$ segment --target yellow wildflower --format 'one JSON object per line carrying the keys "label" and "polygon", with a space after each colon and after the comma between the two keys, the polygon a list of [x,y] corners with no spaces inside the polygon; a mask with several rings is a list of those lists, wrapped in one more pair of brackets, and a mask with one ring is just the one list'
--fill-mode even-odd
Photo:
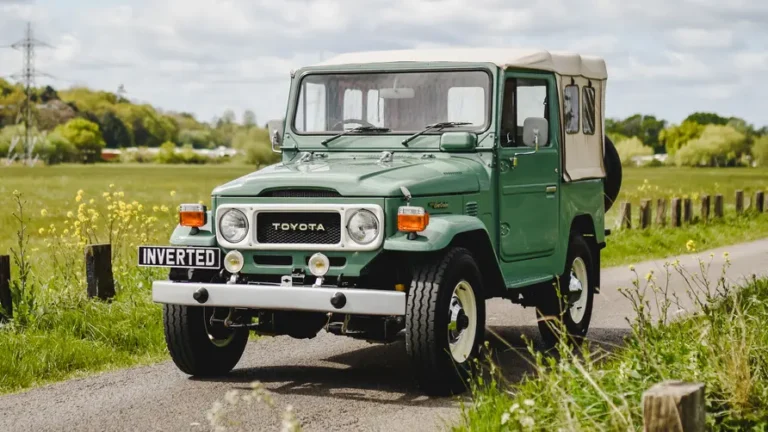
{"label": "yellow wildflower", "polygon": [[16,196],[17,197],[21,195],[19,191],[18,190],[14,190],[13,192],[13,196]]}
{"label": "yellow wildflower", "polygon": [[113,188],[116,186],[114,184],[110,184],[109,187],[109,188]]}
{"label": "yellow wildflower", "polygon": [[171,190],[173,191],[170,191],[170,196],[172,196],[172,197],[176,195],[176,191],[175,190]]}
{"label": "yellow wildflower", "polygon": [[629,265],[629,269],[630,271],[634,271],[635,270],[635,266],[633,265]]}
{"label": "yellow wildflower", "polygon": [[203,200],[199,200],[198,203],[198,204],[203,205],[204,205],[204,204]]}
{"label": "yellow wildflower", "polygon": [[71,211],[70,210],[67,214],[68,219],[69,218],[73,218],[74,216],[73,212]]}
{"label": "yellow wildflower", "polygon": [[84,193],[84,192],[81,188],[79,191],[78,189],[77,195],[83,195]]}
{"label": "yellow wildflower", "polygon": [[82,196],[81,195],[77,195],[75,199],[77,201],[75,202],[80,202],[82,200]]}
{"label": "yellow wildflower", "polygon": [[90,199],[89,202],[89,204],[93,205],[95,203],[95,199]]}
{"label": "yellow wildflower", "polygon": [[169,210],[170,209],[166,206],[164,205],[163,204],[160,208],[161,211],[165,213],[167,213]]}
{"label": "yellow wildflower", "polygon": [[40,235],[43,235],[45,233],[45,229],[44,228],[40,228],[38,231]]}
{"label": "yellow wildflower", "polygon": [[729,259],[729,252],[724,252],[723,255],[723,257],[727,259],[728,257]]}
{"label": "yellow wildflower", "polygon": [[688,251],[696,251],[696,243],[692,240],[688,240],[687,244],[686,242],[686,247]]}
{"label": "yellow wildflower", "polygon": [[41,213],[41,216],[45,217],[46,215],[47,217],[48,213],[46,209],[42,209],[40,213]]}
{"label": "yellow wildflower", "polygon": [[104,198],[108,198],[110,196],[109,192],[104,192],[103,195]]}

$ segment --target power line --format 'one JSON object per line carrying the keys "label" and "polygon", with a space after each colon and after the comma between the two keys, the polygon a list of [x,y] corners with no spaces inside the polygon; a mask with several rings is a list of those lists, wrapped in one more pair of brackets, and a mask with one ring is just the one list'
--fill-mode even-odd
{"label": "power line", "polygon": [[35,143],[32,136],[32,125],[34,121],[32,114],[32,93],[35,83],[35,78],[40,76],[53,77],[50,75],[36,70],[35,65],[35,49],[38,47],[51,47],[50,45],[35,38],[33,32],[31,23],[27,23],[26,31],[24,38],[10,45],[11,48],[21,51],[23,54],[23,63],[21,72],[11,75],[12,78],[23,83],[25,90],[25,104],[16,123],[23,122],[25,129],[23,148],[29,161],[32,161],[32,153]]}

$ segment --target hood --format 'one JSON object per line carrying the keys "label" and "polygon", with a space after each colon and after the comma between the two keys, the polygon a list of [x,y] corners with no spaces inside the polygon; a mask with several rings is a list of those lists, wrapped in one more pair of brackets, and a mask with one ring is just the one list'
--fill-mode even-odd
{"label": "hood", "polygon": [[441,154],[433,158],[423,158],[419,155],[401,154],[395,153],[391,162],[379,162],[380,154],[330,154],[329,156],[302,162],[298,157],[291,161],[270,166],[218,187],[212,193],[217,196],[257,196],[266,189],[294,188],[327,188],[336,190],[343,196],[374,196],[378,197],[401,196],[400,186],[405,186],[415,196],[478,192],[481,187],[481,182],[488,183],[487,175],[477,155],[458,156]]}

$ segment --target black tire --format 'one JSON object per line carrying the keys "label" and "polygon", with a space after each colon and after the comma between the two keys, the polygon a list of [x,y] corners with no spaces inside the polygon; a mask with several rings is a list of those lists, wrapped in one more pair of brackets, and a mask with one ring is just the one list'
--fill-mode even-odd
{"label": "black tire", "polygon": [[[542,338],[547,346],[553,346],[559,341],[563,325],[571,343],[578,344],[582,342],[588,331],[592,313],[596,278],[593,258],[590,247],[581,235],[573,234],[570,239],[565,270],[555,283],[542,286],[538,299],[538,304],[536,309],[538,326]],[[581,259],[586,267],[587,287],[581,287],[586,290],[586,301],[583,318],[576,322],[570,312],[570,303],[568,296],[571,279],[571,271],[577,259]],[[557,288],[561,289],[558,297]]]}
{"label": "black tire", "polygon": [[623,174],[622,166],[620,158],[613,142],[607,136],[605,140],[604,165],[606,173],[604,181],[604,197],[605,213],[609,210],[615,202],[621,189]]}
{"label": "black tire", "polygon": [[244,351],[248,338],[249,330],[244,328],[229,329],[228,343],[221,345],[214,344],[210,337],[205,322],[208,317],[206,311],[210,314],[211,309],[197,306],[171,305],[165,304],[163,312],[164,327],[166,341],[169,352],[174,362],[180,370],[189,375],[205,377],[223,375],[229,372],[236,366]]}
{"label": "black tire", "polygon": [[[462,248],[451,248],[433,261],[415,266],[413,278],[407,300],[406,321],[406,348],[416,380],[423,391],[428,394],[440,396],[463,393],[467,388],[467,380],[473,360],[476,359],[485,336],[485,298],[483,294],[482,279],[477,265],[469,250]],[[458,362],[451,353],[449,339],[449,323],[451,323],[451,308],[454,290],[461,284],[464,291],[467,287],[461,282],[467,282],[474,298],[476,316],[474,338],[471,345],[471,352],[464,361]],[[470,331],[471,325],[458,331]]]}

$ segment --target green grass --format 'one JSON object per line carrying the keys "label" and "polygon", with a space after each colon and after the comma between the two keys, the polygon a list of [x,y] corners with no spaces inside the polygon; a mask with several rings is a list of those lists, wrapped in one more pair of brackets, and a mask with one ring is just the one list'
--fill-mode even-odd
{"label": "green grass", "polygon": [[[709,430],[755,431],[768,429],[768,328],[764,325],[768,318],[768,280],[757,280],[740,290],[729,292],[720,286],[720,296],[711,291],[709,300],[714,300],[718,306],[698,315],[672,323],[654,323],[644,310],[633,324],[633,332],[624,346],[609,354],[598,349],[575,354],[561,346],[562,358],[549,357],[529,347],[534,373],[517,383],[505,382],[499,373],[492,373],[490,378],[477,378],[473,384],[473,400],[463,406],[461,419],[453,431],[556,430],[592,430],[615,431],[642,430],[642,393],[653,385],[666,380],[701,382],[706,385],[706,407]],[[632,292],[637,311],[644,285],[640,283]],[[653,297],[644,297],[653,304]]]}
{"label": "green grass", "polygon": [[[149,285],[152,278],[163,278],[162,271],[148,272],[135,267],[135,245],[142,243],[165,243],[177,219],[173,210],[180,202],[208,202],[213,187],[252,171],[250,167],[239,165],[199,166],[115,165],[101,164],[93,166],[67,165],[48,167],[0,167],[0,254],[6,254],[14,244],[18,226],[12,214],[15,208],[12,192],[17,189],[24,199],[29,239],[28,254],[32,267],[28,286],[36,302],[24,323],[16,323],[0,330],[0,394],[97,371],[166,359],[159,306],[150,301]],[[687,240],[694,240],[699,250],[746,241],[768,235],[768,215],[759,217],[729,218],[724,222],[660,230],[615,232],[609,239],[603,262],[606,266],[637,262],[643,259],[684,253]],[[681,190],[712,193],[720,190],[728,196],[738,187],[750,192],[768,184],[768,170],[738,169],[627,169],[625,179],[625,196],[630,199],[639,199],[642,193],[650,193],[647,184],[673,184]],[[119,295],[110,303],[85,299],[82,239],[73,234],[80,204],[86,203],[86,210],[100,211],[101,218],[92,225],[103,242],[112,228],[121,232],[115,235],[115,276]],[[117,205],[121,200],[124,205],[140,205],[144,208],[123,219],[119,210],[108,210],[108,205]],[[114,226],[108,227],[105,219],[110,213],[115,218]],[[18,266],[14,264],[13,279],[19,281]],[[79,190],[83,191],[81,201],[75,201]],[[51,233],[50,224],[55,224],[56,231]],[[167,205],[167,211],[154,210]],[[148,223],[149,216],[158,219]]]}

